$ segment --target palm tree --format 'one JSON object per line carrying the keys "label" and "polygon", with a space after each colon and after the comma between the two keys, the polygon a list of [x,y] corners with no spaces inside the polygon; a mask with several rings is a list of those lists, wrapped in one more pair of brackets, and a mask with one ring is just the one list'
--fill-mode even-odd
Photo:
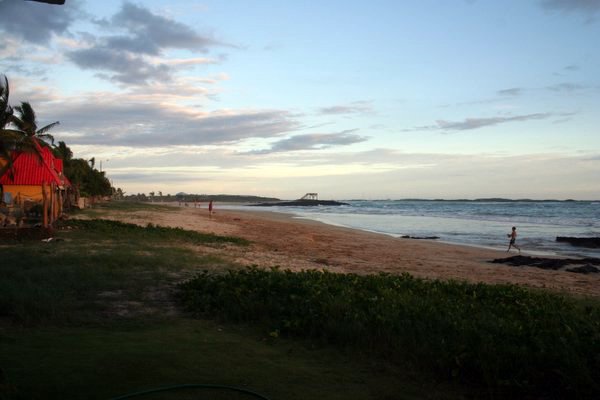
{"label": "palm tree", "polygon": [[[14,107],[18,114],[18,117],[14,117],[12,122],[23,134],[23,145],[27,146],[31,143],[47,146],[54,143],[54,137],[46,132],[48,131],[58,125],[59,125],[59,121],[57,121],[38,129],[36,115],[31,105],[27,102],[21,102],[20,106]],[[37,149],[38,146],[33,145]]]}
{"label": "palm tree", "polygon": [[0,166],[0,176],[3,176],[5,172],[11,168],[15,160],[10,156],[13,151],[17,152],[16,158],[23,152],[32,152],[38,155],[41,160],[42,154],[41,146],[48,146],[54,142],[53,136],[47,133],[51,129],[60,123],[57,121],[38,129],[36,115],[31,105],[27,102],[22,102],[20,106],[14,107],[15,114],[8,103],[9,89],[7,77],[4,77],[4,85],[0,87],[0,157],[7,161],[4,165]]}
{"label": "palm tree", "polygon": [[59,141],[57,146],[55,146],[53,151],[55,156],[63,160],[65,167],[68,165],[73,156],[73,153],[71,149],[66,145],[64,141]]}
{"label": "palm tree", "polygon": [[0,178],[8,169],[12,168],[13,161],[11,155],[11,151],[16,149],[22,133],[19,131],[14,129],[10,129],[13,118],[13,110],[9,103],[9,86],[7,77],[3,76],[5,82],[0,82],[0,159],[4,160],[5,164],[0,164]]}
{"label": "palm tree", "polygon": [[0,129],[4,129],[4,127],[8,125],[10,116],[12,116],[12,109],[8,103],[9,95],[9,86],[8,81],[6,76],[4,76],[4,83],[0,83]]}

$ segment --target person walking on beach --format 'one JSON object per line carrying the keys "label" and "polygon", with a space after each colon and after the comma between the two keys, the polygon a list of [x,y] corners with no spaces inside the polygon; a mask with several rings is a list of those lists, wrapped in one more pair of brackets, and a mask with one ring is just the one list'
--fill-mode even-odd
{"label": "person walking on beach", "polygon": [[213,203],[212,199],[209,203],[208,207],[209,213],[209,218],[212,218],[213,207]]}
{"label": "person walking on beach", "polygon": [[511,247],[514,247],[519,250],[519,254],[521,249],[515,244],[517,235],[516,228],[517,227],[512,227],[512,232],[506,235],[510,238],[510,240],[509,245],[507,251],[508,252],[510,251]]}

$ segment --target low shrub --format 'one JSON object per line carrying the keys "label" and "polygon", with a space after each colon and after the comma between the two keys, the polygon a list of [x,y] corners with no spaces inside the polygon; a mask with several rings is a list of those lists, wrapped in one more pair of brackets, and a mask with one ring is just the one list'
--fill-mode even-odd
{"label": "low shrub", "polygon": [[225,236],[188,230],[180,228],[165,227],[148,223],[145,227],[139,225],[117,221],[104,219],[92,219],[88,220],[78,219],[74,219],[62,222],[61,228],[70,228],[90,230],[96,233],[103,233],[106,238],[115,238],[125,235],[129,238],[133,238],[159,240],[163,241],[178,240],[195,244],[205,244],[210,243],[214,244],[229,243],[240,245],[246,245],[250,243],[246,240],[238,237]]}
{"label": "low shrub", "polygon": [[264,270],[252,267],[223,274],[205,273],[181,285],[180,300],[187,309],[202,316],[220,317],[227,320],[260,323],[271,332],[333,343],[436,373],[444,379],[457,380],[486,390],[492,396],[593,397],[600,394],[600,306],[594,301],[584,302],[550,293],[508,285],[492,285],[423,280],[404,274],[400,276],[385,274],[363,276],[315,271]]}

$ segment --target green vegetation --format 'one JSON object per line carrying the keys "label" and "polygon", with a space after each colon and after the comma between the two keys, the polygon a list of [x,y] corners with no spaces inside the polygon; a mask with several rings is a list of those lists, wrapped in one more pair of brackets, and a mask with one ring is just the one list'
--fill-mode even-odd
{"label": "green vegetation", "polygon": [[[407,370],[384,360],[339,351],[332,347],[295,339],[276,338],[253,326],[194,319],[180,312],[172,297],[178,283],[204,270],[220,271],[241,268],[226,260],[228,249],[239,245],[230,241],[201,243],[201,239],[192,232],[134,226],[104,221],[72,221],[56,231],[52,242],[22,241],[0,244],[0,400],[38,399],[108,399],[131,392],[168,385],[190,383],[209,383],[242,387],[262,394],[273,400],[340,399],[457,399],[466,390],[429,380],[426,375]],[[146,398],[176,399],[248,399],[241,395],[224,395],[215,390],[177,392],[173,395],[151,396]]]}
{"label": "green vegetation", "polygon": [[111,312],[112,302],[100,302],[98,297],[101,292],[109,298],[118,294],[120,302],[143,301],[148,294],[145,289],[156,285],[166,273],[178,274],[186,267],[231,267],[230,263],[211,255],[197,255],[191,248],[182,247],[181,243],[205,244],[209,245],[231,243],[244,245],[245,240],[176,229],[151,226],[146,228],[135,225],[105,220],[70,220],[61,227],[55,240],[45,244],[38,241],[0,248],[0,273],[3,278],[0,282],[0,317],[9,317],[15,321],[29,325],[39,322],[74,322],[83,318],[89,320],[96,312]]}
{"label": "green vegetation", "polygon": [[116,201],[112,201],[95,205],[93,209],[85,210],[85,213],[94,215],[101,214],[105,214],[112,211],[124,211],[128,212],[147,211],[174,212],[180,211],[178,208],[171,206],[151,203],[147,202],[130,201],[120,200]]}
{"label": "green vegetation", "polygon": [[[248,388],[272,399],[452,399],[468,397],[487,398],[596,398],[600,391],[600,304],[594,299],[575,299],[517,287],[419,280],[410,276],[337,274],[315,271],[295,272],[242,267],[227,260],[230,250],[248,244],[242,239],[154,226],[140,226],[105,220],[69,220],[56,231],[53,241],[28,240],[0,244],[0,399],[107,399],[131,392],[172,384],[209,383]],[[154,398],[242,398],[211,392],[186,391]],[[144,211],[153,204],[109,203],[105,210]],[[192,312],[198,319],[182,312],[184,308]],[[81,213],[94,216],[95,209]]]}
{"label": "green vegetation", "polygon": [[375,275],[363,276],[312,271],[297,273],[275,269],[268,271],[254,268],[221,274],[205,273],[182,285],[181,300],[188,309],[200,315],[220,318],[224,320],[258,323],[274,335],[296,336],[340,345],[345,348],[391,360],[400,365],[408,364],[423,371],[435,371],[438,377],[480,387],[482,392],[494,396],[539,396],[553,398],[592,397],[600,395],[600,304],[589,301],[585,303],[553,294],[528,290],[514,286],[474,284],[421,280],[409,276]]}
{"label": "green vegetation", "polygon": [[54,150],[55,156],[62,159],[64,164],[64,173],[75,187],[79,188],[80,195],[84,197],[91,196],[109,196],[113,194],[113,189],[104,171],[100,171],[95,168],[95,162],[94,158],[87,160],[79,158],[72,158],[72,151],[61,141],[58,146]]}
{"label": "green vegetation", "polygon": [[131,240],[152,240],[157,242],[164,241],[178,241],[196,244],[207,244],[232,243],[240,245],[246,245],[250,243],[247,240],[240,238],[186,230],[179,228],[163,227],[149,223],[145,228],[138,225],[116,221],[100,219],[86,220],[70,220],[65,223],[65,227],[74,228],[72,229],[82,228],[88,231],[92,231],[96,234],[103,234],[103,237],[111,239],[118,239],[125,235]]}

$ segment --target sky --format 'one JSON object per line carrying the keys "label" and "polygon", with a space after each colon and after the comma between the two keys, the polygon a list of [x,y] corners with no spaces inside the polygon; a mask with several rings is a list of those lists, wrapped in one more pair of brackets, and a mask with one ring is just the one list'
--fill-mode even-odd
{"label": "sky", "polygon": [[93,158],[114,185],[131,194],[151,192],[254,195],[293,199],[315,191],[321,199],[481,198],[485,197],[600,200],[600,0],[442,0],[372,1],[186,0],[67,0],[63,6],[19,0],[0,0],[0,72],[9,78],[11,105],[28,100],[36,111],[39,127],[58,120],[61,124],[49,132],[72,149],[76,158]]}

